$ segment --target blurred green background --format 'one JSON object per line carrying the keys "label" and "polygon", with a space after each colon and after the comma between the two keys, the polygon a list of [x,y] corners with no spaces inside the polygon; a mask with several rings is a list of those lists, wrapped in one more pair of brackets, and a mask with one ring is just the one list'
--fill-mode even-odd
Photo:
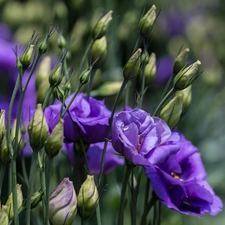
{"label": "blurred green background", "polygon": [[[189,111],[182,120],[179,126],[180,131],[199,148],[208,176],[208,181],[214,189],[217,195],[221,197],[224,203],[225,197],[225,103],[225,79],[224,75],[225,67],[225,1],[221,0],[185,0],[181,1],[177,0],[170,1],[162,0],[155,1],[145,0],[70,0],[62,1],[40,0],[26,1],[0,0],[0,22],[8,26],[12,33],[10,42],[24,45],[28,43],[33,30],[43,37],[50,23],[58,25],[60,31],[69,43],[70,56],[68,63],[77,73],[84,52],[91,39],[91,30],[102,13],[113,10],[113,21],[107,34],[108,42],[108,50],[107,57],[102,69],[97,73],[94,88],[107,81],[120,81],[122,77],[122,70],[126,61],[132,53],[138,34],[138,22],[142,14],[154,4],[156,5],[159,15],[152,32],[152,38],[149,51],[156,53],[158,64],[158,78],[151,88],[147,91],[143,107],[147,111],[152,113],[159,100],[165,85],[165,81],[172,70],[172,62],[181,48],[191,48],[192,59],[199,59],[202,63],[203,72],[193,86],[193,100]],[[106,177],[107,188],[101,200],[101,209],[103,216],[103,224],[114,224],[119,198],[119,185],[116,180],[121,181],[122,170],[119,168]],[[225,224],[225,211],[214,217],[205,215],[202,220],[193,217],[189,217],[168,209],[162,205],[162,225],[208,225],[212,224],[217,225]],[[53,35],[50,41],[50,53],[59,56],[60,51],[56,44],[57,35]],[[115,95],[106,97],[106,104],[110,107]],[[141,211],[141,201],[138,202]],[[135,95],[131,99],[135,100]],[[129,218],[126,223],[129,224]]]}

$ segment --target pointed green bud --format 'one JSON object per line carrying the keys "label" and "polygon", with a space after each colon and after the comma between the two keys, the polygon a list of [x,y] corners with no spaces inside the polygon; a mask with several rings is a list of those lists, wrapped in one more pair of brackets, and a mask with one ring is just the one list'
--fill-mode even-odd
{"label": "pointed green bud", "polygon": [[140,69],[141,60],[140,57],[142,52],[143,51],[139,48],[129,59],[126,64],[123,71],[123,75],[124,79],[130,80],[136,78],[138,76]]}
{"label": "pointed green bud", "polygon": [[[23,149],[24,145],[22,135],[21,130],[19,127],[18,134],[18,138],[17,136],[18,140],[17,138],[18,144],[18,149],[16,149],[17,152]],[[14,121],[11,129],[10,136],[12,143],[16,142],[15,141],[16,131],[16,126],[17,120],[15,119]]]}
{"label": "pointed green bud", "polygon": [[175,128],[178,123],[180,120],[182,112],[183,106],[182,96],[178,95],[180,96],[176,96],[171,100],[170,100],[168,104],[164,106],[165,107],[161,110],[160,115],[159,117],[165,121],[171,129]]}
{"label": "pointed green bud", "polygon": [[88,69],[86,70],[80,75],[79,80],[80,84],[84,85],[85,84],[89,82],[90,75],[91,71],[91,69]]}
{"label": "pointed green bud", "polygon": [[182,114],[183,116],[187,111],[188,109],[192,99],[192,85],[189,85],[188,87],[182,90],[178,91],[175,92],[175,95],[177,96],[181,95],[179,96],[182,96],[183,105]]}
{"label": "pointed green bud", "polygon": [[191,49],[187,48],[186,49],[180,52],[180,53],[175,59],[173,67],[173,72],[174,74],[178,74],[185,66],[187,63],[187,57],[189,54],[190,50]]}
{"label": "pointed green bud", "polygon": [[58,86],[61,82],[63,77],[62,75],[63,71],[62,72],[63,68],[63,64],[61,63],[59,63],[51,72],[49,76],[49,80],[50,86],[54,87]]}
{"label": "pointed green bud", "polygon": [[1,110],[0,108],[0,143],[2,139],[5,132],[5,110]]}
{"label": "pointed green bud", "polygon": [[[7,209],[9,220],[12,220],[14,216],[13,205],[13,197],[12,193],[11,193],[7,200],[6,204],[5,204],[7,207]],[[17,184],[16,188],[17,190],[17,198],[18,210],[19,212],[22,206],[23,200],[23,196],[21,188],[21,185]]]}
{"label": "pointed green bud", "polygon": [[48,155],[52,157],[56,156],[62,147],[63,143],[64,134],[63,130],[63,126],[64,122],[63,119],[60,119],[59,121],[48,138],[45,144],[45,150]]}
{"label": "pointed green bud", "polygon": [[48,36],[46,36],[40,43],[38,47],[38,51],[40,55],[41,53],[41,55],[45,53],[46,51],[47,53],[48,47]]}
{"label": "pointed green bud", "polygon": [[56,93],[56,97],[60,102],[64,102],[65,98],[65,93],[63,89],[59,86],[58,86],[55,91]]}
{"label": "pointed green bud", "polygon": [[101,67],[102,63],[103,63],[107,53],[107,41],[106,36],[103,36],[99,39],[95,40],[92,46],[91,53],[91,64],[95,64],[93,65],[98,68]]}
{"label": "pointed green bud", "polygon": [[[47,92],[50,86],[48,82],[45,81],[45,82],[40,83],[37,90],[37,103],[39,104],[43,104],[44,101],[46,97]],[[52,96],[51,94],[49,101],[50,102],[51,102]]]}
{"label": "pointed green bud", "polygon": [[201,63],[198,59],[197,61],[186,68],[180,71],[176,76],[173,83],[176,90],[180,90],[184,89],[193,83],[194,80],[199,76],[198,72],[199,66],[200,68]]}
{"label": "pointed green bud", "polygon": [[142,65],[146,65],[149,61],[149,55],[147,50],[144,50],[142,54],[141,55],[141,62],[144,64]]}
{"label": "pointed green bud", "polygon": [[146,65],[144,70],[145,84],[148,86],[152,84],[155,78],[156,74],[156,57],[155,53],[152,53],[149,58],[148,64]]}
{"label": "pointed green bud", "polygon": [[10,153],[7,145],[6,133],[5,131],[2,135],[2,138],[0,146],[0,162],[2,165],[6,167],[11,161]]}
{"label": "pointed green bud", "polygon": [[93,29],[92,34],[93,39],[98,39],[105,35],[108,29],[110,23],[112,19],[112,15],[113,11],[111,10],[107,13],[98,21]]}
{"label": "pointed green bud", "polygon": [[31,197],[31,208],[35,208],[41,201],[42,199],[43,191],[39,190],[40,191],[36,191]]}
{"label": "pointed green bud", "polygon": [[39,86],[44,82],[45,84],[47,79],[48,79],[51,68],[51,58],[49,56],[45,56],[41,61],[41,62],[38,68],[35,79],[36,83],[36,87],[38,90]]}
{"label": "pointed green bud", "polygon": [[35,45],[31,44],[28,48],[29,49],[26,49],[24,53],[23,52],[19,58],[20,61],[22,65],[23,70],[25,70],[29,67],[32,62],[33,58]]}
{"label": "pointed green bud", "polygon": [[153,5],[152,6],[148,11],[140,20],[139,24],[140,34],[144,37],[148,38],[150,34],[154,23],[156,19],[156,7],[157,6]]}
{"label": "pointed green bud", "polygon": [[64,178],[64,179],[57,187],[51,195],[50,197],[49,204],[49,220],[51,221],[51,225],[71,225],[73,222],[75,218],[77,211],[77,199],[73,184],[68,178]]}
{"label": "pointed green bud", "polygon": [[46,122],[45,116],[44,116],[41,104],[38,104],[35,112],[33,117],[30,122],[28,126],[28,131],[30,144],[33,150],[38,150],[43,147],[48,135],[48,126]]}
{"label": "pointed green bud", "polygon": [[59,48],[61,49],[65,49],[67,46],[67,42],[63,35],[61,34],[58,35],[57,43]]}
{"label": "pointed green bud", "polygon": [[96,185],[95,186],[94,176],[88,175],[87,176],[87,177],[83,184],[81,185],[78,196],[78,209],[80,214],[83,218],[87,218],[93,213],[96,208],[98,204],[99,198],[98,191]]}
{"label": "pointed green bud", "polygon": [[0,224],[3,225],[8,225],[9,224],[9,220],[8,215],[6,211],[2,209],[0,209]]}

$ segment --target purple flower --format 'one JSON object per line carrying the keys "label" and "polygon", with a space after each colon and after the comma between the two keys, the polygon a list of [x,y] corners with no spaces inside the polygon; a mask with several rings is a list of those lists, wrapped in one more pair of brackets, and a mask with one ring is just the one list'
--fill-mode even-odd
{"label": "purple flower", "polygon": [[168,207],[188,215],[196,216],[198,217],[203,214],[208,213],[212,215],[216,215],[221,211],[223,206],[222,202],[218,196],[216,196],[212,189],[206,180],[206,172],[203,165],[200,154],[198,151],[198,149],[181,134],[180,133],[180,138],[179,143],[181,147],[179,151],[174,155],[172,155],[167,159],[165,161],[153,166],[145,167],[145,172],[147,176],[151,181],[152,186],[154,190],[160,201]]}
{"label": "purple flower", "polygon": [[[66,142],[75,142],[79,140],[79,136],[84,142],[90,143],[94,143],[104,141],[108,127],[109,118],[111,113],[104,104],[104,101],[100,101],[90,97],[84,96],[82,93],[78,94],[73,102],[69,108],[69,113],[66,113],[64,117],[64,136]],[[58,120],[60,115],[61,103],[50,106],[45,109],[45,115],[49,123],[50,129],[55,126]],[[71,101],[72,95],[70,95],[66,101],[66,105]]]}
{"label": "purple flower", "polygon": [[156,117],[152,117],[144,111],[140,109],[135,109],[131,111],[123,111],[117,114],[114,118],[112,126],[112,142],[114,149],[135,165],[140,165],[145,166],[155,164],[162,162],[170,156],[178,151],[180,146],[176,143],[179,139],[179,135],[175,132],[172,133],[170,129],[166,123],[162,120]]}
{"label": "purple flower", "polygon": [[[100,142],[100,143],[91,144],[87,152],[86,158],[87,157],[90,174],[97,174],[100,172],[102,156],[104,147],[104,142]],[[124,159],[118,156],[118,154],[113,148],[111,143],[109,142],[107,146],[105,159],[104,168],[104,173],[109,173],[118,166],[123,164],[124,163]],[[73,164],[74,162],[74,156],[73,145],[71,142],[70,144],[66,144],[66,148],[68,155],[69,159]]]}

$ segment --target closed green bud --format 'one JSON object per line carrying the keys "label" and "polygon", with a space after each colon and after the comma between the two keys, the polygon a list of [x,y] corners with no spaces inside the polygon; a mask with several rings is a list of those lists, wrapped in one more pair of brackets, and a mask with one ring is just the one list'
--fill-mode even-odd
{"label": "closed green bud", "polygon": [[48,135],[48,126],[46,122],[46,120],[44,116],[41,104],[38,104],[35,112],[33,117],[30,122],[28,126],[28,131],[30,144],[33,150],[38,150],[43,147]]}
{"label": "closed green bud", "polygon": [[180,120],[183,108],[183,105],[182,96],[178,95],[180,96],[176,96],[171,100],[170,100],[168,104],[164,106],[165,107],[161,110],[160,115],[159,117],[165,121],[171,129],[175,128],[178,123]]}
{"label": "closed green bud", "polygon": [[[13,205],[13,197],[12,192],[9,196],[5,205],[7,206],[7,209],[9,220],[12,220],[14,216]],[[22,207],[23,200],[23,196],[21,188],[21,185],[17,184],[16,188],[17,190],[17,202],[18,210],[19,212]]]}
{"label": "closed green bud", "polygon": [[89,70],[86,70],[80,75],[79,80],[80,84],[84,85],[84,84],[88,83],[90,77],[91,69],[87,69]]}
{"label": "closed green bud", "polygon": [[103,63],[107,53],[107,41],[106,36],[102,36],[100,39],[96,39],[93,44],[92,46],[91,53],[91,64],[95,64],[93,65],[98,68],[101,67],[102,63]]}
{"label": "closed green bud", "polygon": [[59,34],[57,41],[58,47],[61,49],[65,49],[67,47],[67,43],[66,40],[62,34]]}
{"label": "closed green bud", "polygon": [[191,49],[187,48],[185,50],[180,52],[180,53],[175,59],[173,67],[173,73],[176,74],[178,73],[183,69],[187,62],[186,62],[188,54],[189,54],[190,50]]}
{"label": "closed green bud", "polygon": [[201,63],[198,59],[197,61],[186,68],[180,71],[176,76],[173,83],[176,90],[180,90],[184,89],[193,83],[193,81],[197,78],[199,74],[198,75],[198,70],[201,64]]}
{"label": "closed green bud", "polygon": [[93,29],[92,33],[92,37],[95,39],[98,39],[104,36],[106,33],[108,29],[110,23],[112,19],[112,15],[113,11],[111,10],[107,13],[98,21]]}
{"label": "closed green bud", "polygon": [[130,80],[136,78],[138,76],[140,69],[141,60],[140,57],[142,52],[143,51],[139,48],[129,59],[126,64],[123,71],[123,75],[124,79]]}
{"label": "closed green bud", "polygon": [[[44,82],[45,84],[47,79],[48,79],[51,68],[51,58],[49,56],[45,56],[42,60],[38,68],[35,79],[36,83],[36,87],[38,90],[39,86]],[[47,86],[49,86],[48,84]]]}
{"label": "closed green bud", "polygon": [[50,197],[49,204],[49,220],[51,221],[51,225],[71,225],[73,222],[75,218],[77,211],[77,197],[74,189],[73,184],[68,178],[64,178],[64,180],[59,184],[51,195]]}
{"label": "closed green bud", "polygon": [[48,48],[48,37],[46,36],[40,43],[38,47],[38,50],[39,54],[45,54],[43,53],[47,52]]}
{"label": "closed green bud", "polygon": [[147,50],[144,50],[144,51],[141,56],[141,61],[145,66],[149,61],[149,55]]}
{"label": "closed green bud", "polygon": [[10,153],[7,145],[6,133],[5,132],[2,134],[2,138],[0,146],[0,162],[3,166],[7,166],[11,161]]}
{"label": "closed green bud", "polygon": [[188,87],[182,90],[178,91],[175,92],[175,95],[177,96],[181,95],[179,96],[182,96],[183,105],[182,114],[183,116],[187,111],[188,109],[192,99],[192,85],[189,85]]}
{"label": "closed green bud", "polygon": [[[44,101],[46,97],[47,92],[49,88],[50,87],[48,82],[45,81],[45,82],[40,83],[37,90],[37,103],[42,104],[43,104]],[[52,95],[51,94],[49,101],[50,103],[51,101]]]}
{"label": "closed green bud", "polygon": [[23,70],[25,70],[29,67],[32,62],[34,53],[34,47],[35,47],[32,43],[25,52],[21,54],[21,56],[19,58],[20,61],[22,66]]}
{"label": "closed green bud", "polygon": [[1,110],[0,108],[0,143],[2,139],[5,132],[5,110]]}
{"label": "closed green bud", "polygon": [[146,66],[145,67],[144,71],[145,83],[147,86],[151,85],[155,78],[156,74],[156,57],[155,53],[152,53],[149,58],[149,60]]}
{"label": "closed green bud", "polygon": [[96,185],[95,186],[94,176],[88,175],[87,176],[87,177],[83,184],[81,185],[78,196],[78,209],[80,214],[83,218],[87,218],[93,213],[96,208],[98,204],[99,198],[98,191]]}
{"label": "closed green bud", "polygon": [[35,208],[41,201],[42,199],[43,191],[39,190],[40,191],[36,191],[31,197],[31,208]]}
{"label": "closed green bud", "polygon": [[[16,149],[17,152],[23,149],[24,145],[22,135],[21,130],[19,127],[17,140],[18,144],[18,149]],[[11,140],[13,144],[15,142],[16,132],[16,126],[17,120],[15,119],[12,126],[10,134]]]}
{"label": "closed green bud", "polygon": [[63,89],[59,86],[56,88],[55,94],[56,92],[56,97],[60,102],[64,102],[65,98],[65,93]]}
{"label": "closed green bud", "polygon": [[60,119],[59,121],[48,138],[45,144],[45,150],[48,155],[52,157],[56,156],[61,148],[62,148],[64,135],[63,129],[63,125],[64,123],[63,119]]}
{"label": "closed green bud", "polygon": [[9,224],[9,220],[7,212],[3,209],[0,209],[0,224],[3,225],[8,225]]}
{"label": "closed green bud", "polygon": [[153,5],[152,6],[148,11],[140,20],[139,24],[140,34],[144,37],[148,38],[150,34],[154,23],[156,18],[156,7],[157,6]]}
{"label": "closed green bud", "polygon": [[52,70],[49,76],[49,80],[50,86],[54,87],[58,86],[61,82],[63,77],[62,75],[63,65],[64,64],[60,63],[56,66],[57,67],[53,69],[53,72]]}

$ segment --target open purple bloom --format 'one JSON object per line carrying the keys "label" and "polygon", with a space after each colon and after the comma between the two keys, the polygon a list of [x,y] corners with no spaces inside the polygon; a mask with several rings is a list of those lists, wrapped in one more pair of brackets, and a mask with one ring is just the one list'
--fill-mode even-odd
{"label": "open purple bloom", "polygon": [[180,147],[177,143],[179,139],[179,135],[175,132],[172,133],[170,129],[166,123],[162,120],[156,117],[152,117],[144,111],[140,109],[134,109],[130,111],[123,111],[117,114],[114,118],[112,126],[112,142],[114,149],[135,165],[140,165],[144,166],[161,163],[166,159],[172,154],[176,153]]}
{"label": "open purple bloom", "polygon": [[[97,174],[100,172],[102,157],[104,146],[104,142],[98,142],[100,143],[91,144],[88,150],[86,155],[87,157],[90,174]],[[124,163],[124,159],[118,156],[118,154],[113,148],[111,143],[109,142],[107,146],[105,158],[104,167],[104,172],[105,174],[109,173],[118,166],[123,164]],[[74,154],[73,145],[71,142],[70,144],[66,144],[66,148],[69,160],[73,163],[74,161]]]}
{"label": "open purple bloom", "polygon": [[[108,127],[109,123],[109,118],[111,113],[104,104],[104,101],[100,101],[93,98],[85,96],[82,93],[78,94],[69,108],[69,113],[67,112],[64,117],[64,133],[65,141],[69,143],[78,141],[80,137],[84,142],[89,143],[94,143],[104,141]],[[47,107],[45,111],[45,115],[49,123],[50,129],[55,126],[58,121],[60,115],[61,103],[60,103]],[[70,95],[66,100],[66,105],[71,101],[72,95]]]}
{"label": "open purple bloom", "polygon": [[168,207],[188,215],[196,216],[198,217],[203,214],[208,213],[212,215],[216,215],[221,211],[223,206],[222,202],[218,196],[216,196],[212,189],[206,180],[206,172],[203,165],[200,154],[195,146],[191,142],[186,140],[184,136],[180,134],[180,138],[179,143],[181,147],[179,151],[175,155],[171,155],[168,159],[163,162],[153,166],[145,167],[145,172],[147,176],[151,181],[152,186],[154,190],[160,201]]}

